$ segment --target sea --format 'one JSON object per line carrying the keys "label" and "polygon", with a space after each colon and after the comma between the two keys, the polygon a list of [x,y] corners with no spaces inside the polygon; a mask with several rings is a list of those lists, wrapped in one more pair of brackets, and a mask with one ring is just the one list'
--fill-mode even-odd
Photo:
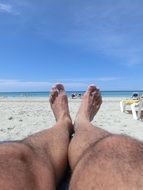
{"label": "sea", "polygon": [[[49,96],[50,96],[50,92],[0,92],[0,98],[22,98],[26,97],[41,98],[45,98]],[[143,90],[138,91],[136,90],[132,91],[101,91],[102,96],[105,97],[131,97],[133,93],[137,92],[138,93],[141,95],[143,95]],[[68,97],[71,97],[72,94],[82,94],[80,95],[84,94],[84,91],[68,91],[67,93]]]}

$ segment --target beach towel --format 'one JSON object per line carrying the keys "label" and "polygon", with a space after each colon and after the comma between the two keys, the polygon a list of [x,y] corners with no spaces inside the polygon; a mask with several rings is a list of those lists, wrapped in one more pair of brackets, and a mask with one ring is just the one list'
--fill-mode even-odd
{"label": "beach towel", "polygon": [[139,101],[140,100],[126,99],[128,100],[123,100],[123,104],[124,103],[128,105],[130,105],[134,103],[138,103]]}

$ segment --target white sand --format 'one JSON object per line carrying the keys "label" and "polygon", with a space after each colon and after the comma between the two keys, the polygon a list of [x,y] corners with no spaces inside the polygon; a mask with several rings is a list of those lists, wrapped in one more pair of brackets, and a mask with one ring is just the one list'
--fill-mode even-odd
{"label": "white sand", "polygon": [[[55,124],[55,120],[49,104],[48,102],[48,98],[34,99],[26,98],[28,99],[5,99],[1,98],[0,101],[0,141],[9,140],[15,140],[22,139],[34,133],[51,127]],[[132,114],[126,113],[120,113],[119,102],[121,98],[104,98],[101,108],[98,113],[94,118],[93,122],[96,126],[107,130],[113,133],[122,134],[126,134],[143,141],[143,120],[136,121],[132,118]],[[69,99],[70,112],[73,119],[74,120],[80,104],[81,100],[76,98],[75,100]]]}

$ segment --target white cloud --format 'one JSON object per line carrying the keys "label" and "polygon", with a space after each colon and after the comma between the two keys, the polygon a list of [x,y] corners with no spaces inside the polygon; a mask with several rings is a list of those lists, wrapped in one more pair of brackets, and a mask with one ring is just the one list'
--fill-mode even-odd
{"label": "white cloud", "polygon": [[81,90],[79,89],[85,90],[89,84],[94,84],[96,85],[97,83],[108,82],[120,79],[116,77],[102,77],[100,78],[84,78],[78,79],[63,79],[56,81],[58,80],[49,80],[49,82],[45,81],[41,82],[37,81],[33,82],[34,81],[26,81],[14,80],[10,80],[0,79],[0,90],[1,92],[8,91],[49,91],[54,84],[59,82],[62,83],[63,83],[67,90],[75,90],[73,89]]}
{"label": "white cloud", "polygon": [[[39,91],[50,91],[53,85],[54,85],[57,83],[63,83],[67,91],[72,90],[86,90],[87,88],[90,84],[94,84],[102,90],[129,90],[142,89],[142,80],[138,79],[134,80],[135,79],[131,77],[130,80],[127,76],[127,78],[113,77],[105,77],[86,78],[62,79],[55,80],[51,79],[47,81],[23,81],[11,79],[11,80],[4,79],[0,79],[0,92],[25,92],[30,91],[28,92]],[[132,83],[128,84],[127,80],[128,82],[129,79],[131,82]]]}
{"label": "white cloud", "polygon": [[12,6],[8,4],[6,4],[0,3],[0,12],[2,12],[11,13],[12,11]]}
{"label": "white cloud", "polygon": [[15,3],[14,5],[14,2],[8,4],[0,3],[0,13],[5,13],[13,15],[17,16],[15,15],[20,15],[20,13],[18,9],[18,7]]}
{"label": "white cloud", "polygon": [[112,81],[120,79],[119,77],[93,77],[95,78],[91,77],[93,78],[89,77],[90,78],[87,77],[85,78],[78,78],[66,79],[62,79],[60,80],[66,83],[69,82],[76,82],[74,83],[78,82],[82,82],[85,83],[83,82],[97,81]]}
{"label": "white cloud", "polygon": [[39,90],[43,91],[41,90],[47,90],[51,87],[52,83],[48,82],[38,82],[26,81],[12,80],[8,80],[0,79],[0,91],[37,91],[35,90],[39,91],[37,90],[41,91]]}
{"label": "white cloud", "polygon": [[1,79],[0,82],[1,87],[3,84],[3,86],[7,85],[22,86],[35,87],[38,86],[36,87],[41,86],[48,86],[52,84],[49,82],[38,82],[26,81],[12,80],[7,80]]}

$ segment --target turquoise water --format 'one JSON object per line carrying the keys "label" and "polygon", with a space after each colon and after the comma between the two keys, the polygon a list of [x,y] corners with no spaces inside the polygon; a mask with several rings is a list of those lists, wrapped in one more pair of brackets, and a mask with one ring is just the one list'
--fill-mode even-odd
{"label": "turquoise water", "polygon": [[[41,97],[48,97],[50,94],[50,92],[0,92],[0,97],[10,97],[15,98],[20,97],[18,98],[23,97],[33,97],[35,98],[38,97],[36,98]],[[103,91],[101,92],[103,97],[131,97],[132,93],[135,92],[139,92],[142,96],[143,92],[143,89],[142,91],[138,91],[134,90],[136,91]],[[83,91],[68,91],[67,93],[69,97],[70,97],[72,93],[82,94],[85,92]]]}

